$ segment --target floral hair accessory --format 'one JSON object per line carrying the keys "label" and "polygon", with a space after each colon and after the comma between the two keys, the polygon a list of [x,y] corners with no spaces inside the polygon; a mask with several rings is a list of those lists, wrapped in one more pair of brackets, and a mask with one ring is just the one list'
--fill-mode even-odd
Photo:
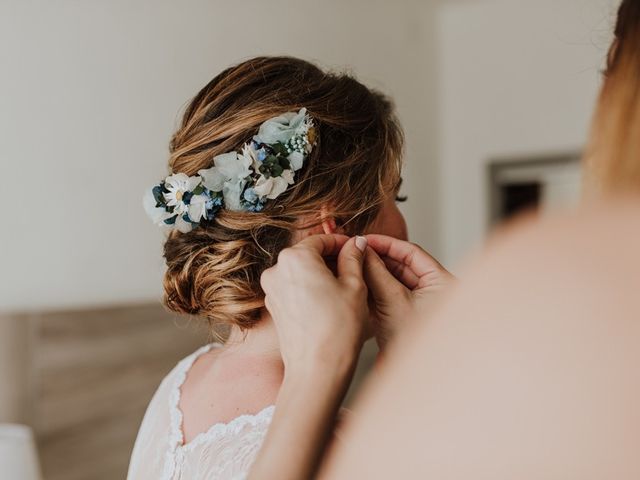
{"label": "floral hair accessory", "polygon": [[316,134],[311,118],[302,107],[298,112],[288,112],[264,122],[252,140],[244,144],[240,152],[229,152],[214,157],[212,168],[199,170],[197,175],[191,176],[181,173],[170,175],[146,192],[143,201],[145,210],[154,223],[161,226],[172,228],[184,233],[189,232],[203,220],[212,220],[222,208],[234,211],[260,212],[267,201],[275,199],[295,183],[295,172],[302,168],[315,143]]}

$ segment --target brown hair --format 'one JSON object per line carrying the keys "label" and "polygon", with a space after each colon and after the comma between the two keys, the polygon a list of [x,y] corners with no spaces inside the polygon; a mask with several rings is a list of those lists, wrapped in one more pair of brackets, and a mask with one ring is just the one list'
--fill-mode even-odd
{"label": "brown hair", "polygon": [[601,93],[592,129],[591,140],[585,160],[587,169],[586,178],[588,187],[595,191],[608,192],[633,190],[640,191],[640,0],[623,0],[619,8],[614,41],[609,52],[604,84]]}
{"label": "brown hair", "polygon": [[[238,149],[255,135],[261,123],[275,116],[305,107],[313,120],[317,136],[317,143],[302,169],[296,173],[296,183],[276,200],[267,202],[264,210],[258,213],[221,211],[216,218],[187,233],[172,232],[165,243],[164,254],[168,266],[164,279],[165,305],[173,311],[206,317],[212,324],[235,324],[244,329],[252,327],[258,320],[264,297],[259,282],[262,272],[274,263],[278,252],[290,244],[293,231],[321,223],[320,210],[328,206],[336,222],[349,234],[361,232],[374,220],[387,196],[399,184],[403,144],[403,135],[390,100],[382,94],[368,88],[349,75],[325,72],[309,62],[290,57],[256,57],[226,69],[207,84],[188,105],[180,126],[170,141],[170,166],[172,173],[196,174],[198,170],[212,166],[214,156]],[[299,219],[312,219],[311,223],[301,224]]]}

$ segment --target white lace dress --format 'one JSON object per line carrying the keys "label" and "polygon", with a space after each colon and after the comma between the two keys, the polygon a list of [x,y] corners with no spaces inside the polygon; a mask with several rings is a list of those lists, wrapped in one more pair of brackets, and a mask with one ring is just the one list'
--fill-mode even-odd
{"label": "white lace dress", "polygon": [[208,431],[197,436],[185,445],[182,432],[182,413],[179,408],[180,390],[190,368],[198,356],[219,345],[213,344],[204,347],[182,360],[164,379],[155,394],[148,407],[137,437],[130,462],[127,480],[232,480],[245,479],[263,441],[272,418],[275,407],[270,405],[255,415],[243,415],[227,423],[214,424]]}

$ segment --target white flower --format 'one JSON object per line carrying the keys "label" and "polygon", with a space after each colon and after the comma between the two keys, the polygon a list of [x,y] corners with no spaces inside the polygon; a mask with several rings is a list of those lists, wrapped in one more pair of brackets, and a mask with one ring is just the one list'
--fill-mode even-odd
{"label": "white flower", "polygon": [[174,227],[178,230],[183,233],[187,233],[191,231],[193,227],[192,223],[185,220],[184,220],[182,215],[178,215],[175,222]]}
{"label": "white flower", "polygon": [[180,215],[187,210],[187,206],[183,201],[183,197],[184,193],[189,192],[196,188],[201,181],[200,176],[188,176],[183,173],[179,173],[167,177],[165,181],[165,188],[169,191],[163,194],[168,206],[174,207],[173,213]]}
{"label": "white flower", "polygon": [[214,192],[218,192],[222,191],[224,182],[228,179],[215,167],[211,167],[213,168],[199,170],[198,173],[202,178],[203,184],[207,189]]}
{"label": "white flower", "polygon": [[239,154],[235,152],[230,152],[214,157],[214,166],[208,169],[204,169],[197,171],[202,178],[204,186],[214,192],[221,192],[226,182],[237,182],[252,174],[251,166],[253,162],[253,158],[249,155]]}
{"label": "white flower", "polygon": [[261,198],[275,199],[287,189],[289,185],[294,184],[294,173],[290,170],[284,170],[281,176],[268,178],[261,176],[254,187],[255,193]]}
{"label": "white flower", "polygon": [[226,208],[232,210],[241,210],[240,200],[243,189],[246,183],[245,178],[253,173],[251,167],[254,161],[253,157],[249,154],[239,154],[235,152],[230,152],[214,157],[214,166],[208,169],[202,170],[198,172],[202,177],[204,186],[210,190],[216,192],[222,191]]}
{"label": "white flower", "polygon": [[301,108],[298,113],[292,112],[288,112],[284,114],[266,121],[260,126],[258,134],[254,138],[258,143],[273,144],[279,142],[285,144],[295,135],[301,135],[307,132],[311,125],[311,121],[306,114],[306,108]]}
{"label": "white flower", "polygon": [[145,193],[143,200],[143,205],[145,210],[147,214],[156,225],[166,226],[164,220],[168,219],[173,215],[165,210],[165,208],[160,207],[156,207],[156,200],[153,193],[152,189],[148,189]]}
{"label": "white flower", "polygon": [[209,198],[206,194],[201,194],[192,196],[189,203],[188,210],[189,218],[194,222],[198,223],[202,218],[207,219],[206,210],[207,212],[207,203]]}
{"label": "white flower", "polygon": [[288,170],[284,170],[281,176],[286,182],[290,185],[294,184],[294,173],[292,170],[286,169]]}
{"label": "white flower", "polygon": [[243,180],[238,182],[234,181],[225,182],[223,189],[223,195],[225,207],[230,210],[235,211],[239,211],[243,209],[241,203],[241,195],[245,185],[247,181]]}
{"label": "white flower", "polygon": [[253,171],[258,171],[261,164],[259,157],[259,152],[254,148],[253,142],[249,142],[244,145],[242,151],[242,156],[246,159],[250,159]]}
{"label": "white flower", "polygon": [[253,188],[254,192],[261,198],[265,197],[266,195],[270,193],[273,186],[273,177],[268,178],[261,176],[257,181]]}
{"label": "white flower", "polygon": [[226,177],[227,181],[241,180],[248,176],[252,173],[251,167],[252,159],[243,155],[233,152],[220,155],[214,158],[215,167]]}
{"label": "white flower", "polygon": [[289,161],[294,172],[302,168],[305,157],[304,154],[298,151],[294,151],[289,154],[287,158]]}

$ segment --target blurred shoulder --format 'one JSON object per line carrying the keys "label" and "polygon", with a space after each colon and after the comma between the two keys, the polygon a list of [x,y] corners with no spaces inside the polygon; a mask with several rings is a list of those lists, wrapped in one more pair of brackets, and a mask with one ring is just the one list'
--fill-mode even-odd
{"label": "blurred shoulder", "polygon": [[508,278],[517,279],[517,286],[529,282],[541,282],[551,285],[572,281],[584,287],[599,287],[608,290],[614,287],[618,291],[622,288],[631,292],[634,280],[640,280],[640,197],[619,197],[588,203],[576,210],[539,217],[526,216],[500,229],[489,242],[486,250],[469,265],[468,272],[473,276],[496,275],[506,281]]}
{"label": "blurred shoulder", "polygon": [[479,472],[502,472],[501,478],[640,478],[637,449],[640,427],[636,406],[640,403],[640,378],[636,373],[640,358],[640,294],[640,199],[620,198],[585,205],[574,211],[521,219],[497,232],[484,250],[470,263],[440,309],[410,330],[392,346],[384,370],[368,385],[342,449],[336,452],[326,478],[477,478]]}

